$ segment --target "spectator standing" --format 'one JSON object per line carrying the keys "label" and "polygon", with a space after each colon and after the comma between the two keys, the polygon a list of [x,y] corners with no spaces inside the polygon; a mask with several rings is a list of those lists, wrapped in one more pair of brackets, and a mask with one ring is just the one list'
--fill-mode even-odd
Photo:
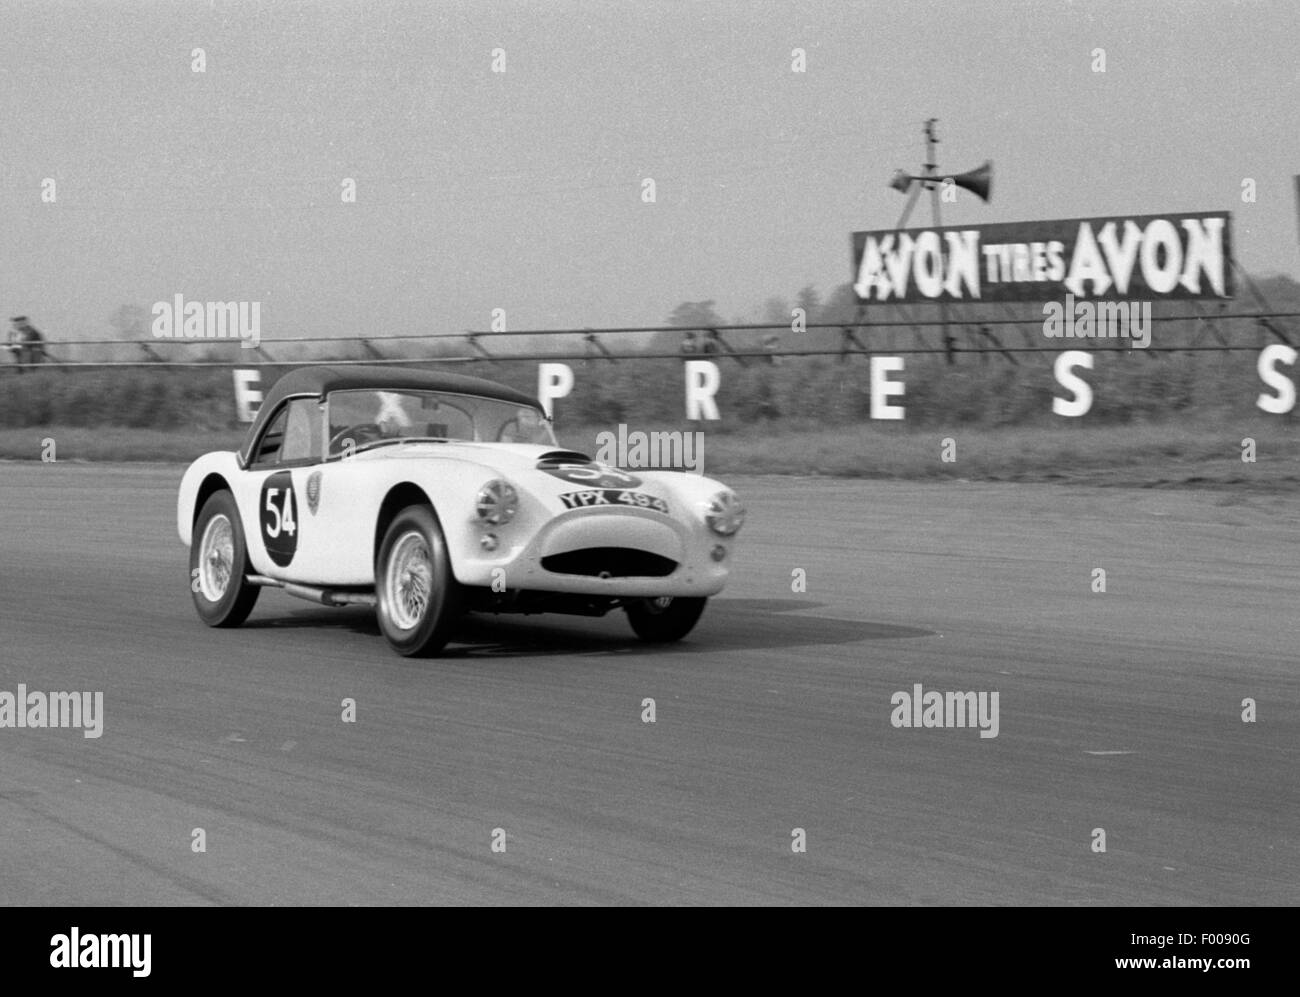
{"label": "spectator standing", "polygon": [[42,363],[46,358],[43,335],[28,320],[26,316],[18,316],[11,319],[12,326],[8,348],[19,366],[18,373],[23,373],[25,369],[21,365]]}

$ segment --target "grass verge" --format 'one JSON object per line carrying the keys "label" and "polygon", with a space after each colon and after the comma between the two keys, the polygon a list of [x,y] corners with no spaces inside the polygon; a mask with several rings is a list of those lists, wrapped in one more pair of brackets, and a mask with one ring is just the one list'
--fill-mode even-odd
{"label": "grass verge", "polygon": [[[1228,486],[1283,490],[1300,486],[1300,443],[1290,422],[1262,417],[1236,424],[1152,423],[1088,427],[1076,424],[1049,429],[1034,427],[980,427],[920,428],[874,423],[838,427],[777,430],[758,423],[733,432],[704,432],[704,473],[723,478],[730,474],[820,475],[853,478],[1019,481],[1061,481],[1086,484],[1142,486]],[[41,460],[51,441],[58,461],[122,461],[187,462],[209,450],[236,449],[244,437],[242,430],[33,427],[24,429],[0,429],[0,459]],[[561,444],[595,454],[600,427],[578,427],[560,431]],[[1244,439],[1255,440],[1256,462],[1242,461]],[[951,439],[954,461],[942,460],[946,440]]]}

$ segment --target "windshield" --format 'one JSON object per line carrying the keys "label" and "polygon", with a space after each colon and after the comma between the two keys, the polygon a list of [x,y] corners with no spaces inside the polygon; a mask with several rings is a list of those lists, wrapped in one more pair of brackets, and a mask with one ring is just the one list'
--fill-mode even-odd
{"label": "windshield", "polygon": [[500,400],[442,392],[408,390],[392,391],[368,390],[337,390],[328,394],[329,443],[328,455],[333,456],[383,443],[407,440],[446,440],[556,445],[550,422],[539,409]]}

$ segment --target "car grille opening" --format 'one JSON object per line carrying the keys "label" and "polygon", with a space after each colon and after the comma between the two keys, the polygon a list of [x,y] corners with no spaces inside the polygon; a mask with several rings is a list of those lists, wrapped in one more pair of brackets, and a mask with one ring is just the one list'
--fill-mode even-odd
{"label": "car grille opening", "polygon": [[671,574],[678,567],[677,562],[650,552],[628,548],[608,547],[582,549],[549,556],[542,559],[542,567],[549,572],[561,574],[617,578],[622,577],[663,577]]}

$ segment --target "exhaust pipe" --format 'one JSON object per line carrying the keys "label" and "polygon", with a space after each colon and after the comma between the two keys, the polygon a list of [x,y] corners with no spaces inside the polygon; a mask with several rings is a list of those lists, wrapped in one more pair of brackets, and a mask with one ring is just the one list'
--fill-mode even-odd
{"label": "exhaust pipe", "polygon": [[377,596],[372,592],[312,586],[284,582],[261,575],[250,575],[247,580],[252,584],[264,587],[280,588],[288,594],[304,600],[317,603],[334,608],[350,605],[377,606]]}

